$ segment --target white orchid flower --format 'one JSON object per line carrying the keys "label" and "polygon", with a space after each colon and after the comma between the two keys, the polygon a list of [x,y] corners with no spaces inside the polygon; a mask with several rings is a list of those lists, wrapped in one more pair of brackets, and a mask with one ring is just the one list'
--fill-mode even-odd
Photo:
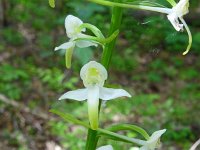
{"label": "white orchid flower", "polygon": [[147,141],[142,144],[143,146],[139,149],[142,150],[154,150],[159,147],[160,142],[160,138],[162,135],[163,134],[166,132],[166,129],[162,129],[164,130],[161,130],[154,132],[151,136],[148,141]]}
{"label": "white orchid flower", "polygon": [[188,28],[187,24],[183,18],[183,16],[189,13],[189,0],[181,0],[176,4],[177,3],[173,0],[167,0],[173,7],[171,9],[167,8],[163,8],[147,6],[140,6],[139,8],[141,9],[153,11],[159,12],[167,14],[167,17],[168,19],[171,23],[175,29],[175,30],[179,32],[179,31],[183,31],[185,26],[186,32],[187,30],[189,40],[187,48],[183,54],[184,55],[186,55],[189,51],[191,47],[192,43],[192,36],[189,27]]}
{"label": "white orchid flower", "polygon": [[[106,0],[88,0],[88,1],[103,5],[113,7],[113,6],[125,8],[130,8],[134,9],[145,10],[162,13],[167,14],[168,19],[176,30],[179,31],[183,31],[183,28],[184,26],[188,34],[189,42],[187,48],[183,54],[184,55],[186,55],[189,51],[191,47],[192,43],[192,36],[189,28],[183,18],[183,16],[187,14],[190,11],[188,10],[189,4],[189,0],[181,0],[176,4],[177,3],[173,0],[166,0],[174,7],[172,8],[161,7],[161,5],[153,2],[153,3],[148,3],[150,4],[149,6],[147,1],[147,5],[143,5],[143,3],[137,5],[126,3],[113,2]],[[152,4],[156,6],[151,6]]]}
{"label": "white orchid flower", "polygon": [[96,149],[97,150],[113,150],[113,147],[110,145],[105,145],[107,146],[102,146]]}
{"label": "white orchid flower", "polygon": [[182,31],[183,29],[183,24],[179,23],[179,20],[177,19],[181,18],[189,12],[189,0],[180,0],[179,3],[175,4],[172,9],[172,12],[167,16],[169,20],[173,26],[177,31]]}
{"label": "white orchid flower", "polygon": [[55,47],[55,51],[63,49],[66,50],[65,56],[66,58],[66,67],[69,68],[71,67],[71,59],[75,46],[80,47],[78,48],[83,48],[92,46],[96,46],[98,45],[94,42],[89,41],[85,40],[80,40],[76,41],[76,39],[81,38],[85,38],[89,37],[88,35],[81,33],[86,31],[86,28],[81,28],[83,29],[78,28],[84,23],[80,19],[72,15],[68,15],[65,19],[65,23],[66,33],[68,37],[70,40],[68,42],[64,43],[57,47]]}
{"label": "white orchid flower", "polygon": [[173,7],[171,9],[167,8],[152,7],[148,6],[140,6],[141,9],[153,11],[159,12],[167,14],[167,17],[168,19],[171,23],[175,29],[175,30],[179,32],[179,31],[183,31],[185,26],[186,32],[187,30],[189,40],[187,48],[183,54],[184,55],[186,55],[189,51],[191,47],[192,43],[192,36],[189,27],[188,28],[187,24],[183,18],[183,16],[189,13],[189,0],[181,0],[176,4],[177,3],[173,0],[167,0]]}
{"label": "white orchid flower", "polygon": [[103,65],[94,61],[90,61],[89,63],[85,64],[82,68],[80,72],[81,79],[83,80],[83,83],[86,88],[67,92],[60,97],[59,100],[66,99],[71,99],[79,101],[82,101],[87,99],[88,107],[88,111],[89,121],[92,129],[95,130],[98,128],[98,115],[99,99],[105,100],[105,101],[125,96],[128,97],[132,97],[129,93],[122,89],[117,89],[107,88],[103,87],[104,83],[107,78],[107,72]]}
{"label": "white orchid flower", "polygon": [[187,31],[189,40],[187,48],[183,54],[184,55],[186,55],[189,51],[191,47],[192,43],[192,36],[189,27],[188,28],[187,24],[183,18],[183,16],[189,13],[189,0],[181,0],[176,4],[177,3],[173,0],[167,0],[173,7],[171,9],[167,8],[154,7],[148,6],[139,6],[140,9],[154,11],[163,13],[167,14],[167,17],[168,19],[171,23],[175,29],[175,30],[179,32],[184,30],[184,26],[186,30]]}
{"label": "white orchid flower", "polygon": [[[189,39],[189,43],[186,50],[183,54],[184,55],[188,53],[191,47],[192,43],[192,36],[189,28],[183,18],[183,16],[187,14],[188,12],[189,14],[189,0],[180,0],[178,3],[173,5],[172,12],[167,15],[167,16],[169,20],[173,26],[177,31],[183,31],[183,28],[184,26],[188,34]],[[180,19],[180,23],[179,21]]]}

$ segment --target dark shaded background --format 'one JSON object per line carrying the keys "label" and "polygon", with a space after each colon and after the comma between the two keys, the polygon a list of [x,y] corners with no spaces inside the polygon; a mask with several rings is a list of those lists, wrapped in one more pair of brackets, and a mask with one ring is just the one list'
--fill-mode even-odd
{"label": "dark shaded background", "polygon": [[[65,33],[64,22],[66,15],[71,14],[78,16],[84,21],[96,25],[106,36],[109,28],[110,14],[110,9],[105,7],[76,0],[71,1],[63,0],[57,1],[55,9],[50,8],[47,1],[36,0],[32,1],[22,0],[0,0],[0,103],[0,149],[5,150],[41,150],[45,149],[49,150],[53,150],[57,148],[73,150],[83,149],[86,138],[87,130],[79,126],[64,122],[58,117],[48,112],[50,108],[55,108],[65,112],[69,112],[77,118],[87,121],[87,109],[86,103],[80,103],[72,101],[57,101],[58,97],[63,93],[67,91],[83,87],[82,82],[79,77],[79,73],[81,66],[90,60],[100,61],[102,49],[98,48],[76,49],[73,58],[72,67],[69,71],[65,67],[64,57],[63,52],[54,52],[54,47],[68,40]],[[147,130],[150,134],[159,129],[166,128],[167,132],[163,137],[163,149],[170,150],[188,150],[194,142],[198,140],[200,136],[200,107],[199,103],[200,95],[200,65],[199,61],[200,57],[200,2],[197,0],[191,0],[190,12],[185,18],[190,28],[193,35],[193,43],[192,48],[188,55],[182,57],[182,53],[185,49],[188,41],[186,32],[180,33],[176,32],[165,16],[161,14],[144,11],[124,10],[123,22],[119,39],[112,59],[111,68],[109,72],[108,87],[124,88],[135,96],[129,100],[123,99],[108,102],[106,107],[102,109],[101,120],[101,126],[106,127],[112,124],[121,122],[135,124],[139,125]],[[131,145],[112,141],[105,139],[100,139],[99,145],[110,143],[116,150],[125,149],[130,149]],[[123,133],[134,138],[136,135],[132,133]],[[169,7],[171,6],[163,0],[159,2]]]}

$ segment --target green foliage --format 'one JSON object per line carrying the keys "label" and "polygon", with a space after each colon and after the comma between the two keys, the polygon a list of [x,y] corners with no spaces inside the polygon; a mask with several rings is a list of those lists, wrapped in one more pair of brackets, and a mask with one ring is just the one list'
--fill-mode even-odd
{"label": "green foliage", "polygon": [[61,70],[56,68],[50,69],[45,69],[45,70],[41,68],[40,68],[36,71],[39,73],[37,73],[39,78],[40,78],[43,83],[48,85],[48,87],[53,88],[51,89],[55,90],[60,88],[60,84],[62,83],[64,76]]}
{"label": "green foliage", "polygon": [[[125,72],[126,72],[130,71],[134,69],[138,66],[138,62],[137,62],[135,58],[134,60],[134,54],[133,56],[132,52],[133,54],[132,49],[129,49],[125,50],[123,55],[124,55],[123,57],[127,58],[125,59],[121,59],[122,56],[121,55],[117,55],[115,51],[115,55],[112,57],[111,64],[114,69],[115,68],[116,71]],[[121,53],[120,51],[119,53]]]}
{"label": "green foliage", "polygon": [[[60,143],[62,144],[63,148],[68,149],[70,148],[72,150],[77,150],[77,148],[83,148],[85,146],[85,142],[86,141],[82,140],[85,135],[84,132],[85,130],[86,129],[79,126],[66,126],[66,123],[59,121],[61,122],[55,122],[51,121],[53,122],[49,122],[49,126],[51,126],[51,133],[56,136],[59,136],[60,138]],[[70,132],[72,134],[67,134]],[[72,131],[73,129],[73,133]]]}
{"label": "green foliage", "polygon": [[97,5],[92,3],[84,3],[80,1],[69,1],[68,4],[69,7],[73,8],[75,13],[81,18],[84,19],[82,20],[88,19],[94,15],[96,13],[101,13],[105,12],[106,8],[102,6]]}
{"label": "green foliage", "polygon": [[90,126],[88,124],[81,121],[77,119],[71,115],[66,113],[63,113],[57,110],[53,109],[52,109],[49,111],[59,116],[65,120],[66,121],[68,121],[78,125],[84,126],[86,128],[90,128]]}
{"label": "green foliage", "polygon": [[85,63],[89,62],[90,59],[93,58],[93,54],[94,55],[92,50],[89,46],[88,48],[80,49],[82,48],[76,48],[74,52],[74,54],[78,59],[81,64],[82,65],[87,64]]}
{"label": "green foliage", "polygon": [[[18,81],[23,80],[23,85],[26,85],[28,80],[30,79],[29,76],[26,71],[22,70],[23,69],[18,69],[8,64],[4,64],[0,66],[0,74],[2,74],[1,78],[0,79],[0,91],[1,91],[10,97],[14,99],[18,99],[20,98],[22,93],[22,89],[18,88],[19,85]],[[13,83],[11,84],[6,84],[8,83]]]}
{"label": "green foliage", "polygon": [[2,38],[3,38],[4,42],[7,42],[7,44],[15,46],[19,46],[23,44],[24,44],[24,38],[20,32],[15,29],[7,28],[5,28],[1,34]]}

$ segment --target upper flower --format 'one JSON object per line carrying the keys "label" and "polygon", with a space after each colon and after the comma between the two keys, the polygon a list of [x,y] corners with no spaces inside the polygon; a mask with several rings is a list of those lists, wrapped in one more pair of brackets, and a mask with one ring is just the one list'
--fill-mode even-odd
{"label": "upper flower", "polygon": [[172,12],[167,16],[169,20],[173,26],[177,31],[183,31],[183,24],[180,24],[178,19],[181,18],[189,12],[189,0],[180,0],[179,3],[177,3],[174,7],[173,5]]}
{"label": "upper flower", "polygon": [[183,31],[185,26],[185,28],[188,34],[188,38],[189,40],[187,48],[184,52],[183,55],[186,55],[189,51],[191,47],[192,43],[192,36],[189,28],[187,24],[183,18],[183,16],[187,14],[189,11],[189,0],[181,0],[177,3],[173,0],[167,0],[173,7],[171,9],[167,8],[158,7],[144,6],[140,6],[141,9],[153,11],[159,12],[167,14],[167,17],[168,19],[171,23],[177,32],[178,31]]}
{"label": "upper flower", "polygon": [[183,31],[183,27],[185,27],[186,31],[187,31],[189,40],[189,44],[188,44],[187,48],[183,54],[184,55],[186,55],[189,51],[191,47],[192,43],[192,35],[189,28],[187,24],[183,18],[183,16],[187,14],[189,11],[189,0],[180,0],[176,5],[174,1],[172,12],[168,13],[168,16],[167,16],[169,20],[173,26],[177,31]]}
{"label": "upper flower", "polygon": [[83,48],[92,46],[96,46],[98,45],[94,42],[90,40],[76,40],[80,38],[84,38],[86,39],[91,37],[87,35],[82,33],[83,32],[87,31],[86,30],[85,28],[80,28],[80,26],[84,23],[80,19],[72,15],[68,15],[65,20],[65,25],[67,37],[71,39],[68,42],[64,43],[57,47],[55,47],[55,51],[63,49],[66,50],[66,54],[65,52],[66,58],[66,67],[69,68],[71,67],[71,59],[75,46],[80,47],[78,48]]}
{"label": "upper flower", "polygon": [[154,132],[151,136],[148,141],[146,141],[144,145],[139,149],[141,150],[154,150],[159,147],[160,138],[162,135],[163,134],[166,132],[166,129],[162,129],[164,130],[161,130]]}
{"label": "upper flower", "polygon": [[94,61],[91,61],[83,66],[80,72],[81,79],[83,80],[83,83],[86,88],[67,92],[60,97],[59,100],[66,99],[73,99],[78,101],[82,101],[87,99],[88,107],[88,113],[90,124],[92,129],[95,130],[98,128],[98,119],[99,99],[106,100],[104,101],[109,100],[124,96],[128,97],[132,97],[129,93],[122,89],[117,89],[107,88],[103,87],[104,83],[107,78],[107,72],[103,65]]}

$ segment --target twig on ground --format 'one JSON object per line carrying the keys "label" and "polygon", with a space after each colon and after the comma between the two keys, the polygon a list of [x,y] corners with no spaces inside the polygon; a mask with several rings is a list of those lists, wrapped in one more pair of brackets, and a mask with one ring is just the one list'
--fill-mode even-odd
{"label": "twig on ground", "polygon": [[198,140],[194,143],[190,149],[191,150],[197,150],[195,149],[199,146],[197,145],[200,145],[200,139]]}

